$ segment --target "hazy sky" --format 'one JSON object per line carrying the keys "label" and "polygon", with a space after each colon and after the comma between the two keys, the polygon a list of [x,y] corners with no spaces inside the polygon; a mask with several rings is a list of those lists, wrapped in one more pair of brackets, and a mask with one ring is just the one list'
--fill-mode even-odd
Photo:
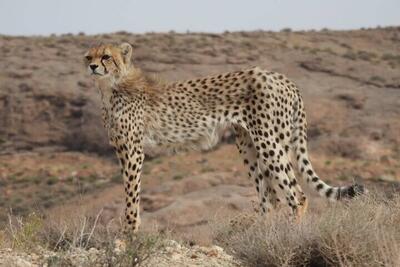
{"label": "hazy sky", "polygon": [[110,32],[122,30],[137,33],[153,31],[160,32],[174,30],[178,32],[195,31],[220,32],[226,30],[278,30],[288,27],[295,29],[320,29],[325,27],[332,29],[350,29],[364,27],[372,27],[390,25],[400,25],[400,0],[263,0],[152,0],[0,0],[0,34],[23,35],[47,35],[53,33],[73,33],[84,32],[88,34]]}

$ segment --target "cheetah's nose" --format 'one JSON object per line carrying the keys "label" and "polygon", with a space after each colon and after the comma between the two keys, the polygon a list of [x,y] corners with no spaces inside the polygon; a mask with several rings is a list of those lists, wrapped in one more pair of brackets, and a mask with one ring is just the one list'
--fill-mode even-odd
{"label": "cheetah's nose", "polygon": [[99,65],[94,64],[90,64],[90,67],[93,72],[98,66]]}

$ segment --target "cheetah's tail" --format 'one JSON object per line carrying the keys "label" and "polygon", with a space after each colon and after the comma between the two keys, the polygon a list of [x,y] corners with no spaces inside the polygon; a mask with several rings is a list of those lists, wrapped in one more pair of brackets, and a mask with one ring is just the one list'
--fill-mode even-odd
{"label": "cheetah's tail", "polygon": [[318,192],[322,196],[334,201],[345,198],[352,198],[356,196],[367,192],[363,185],[357,184],[357,183],[349,186],[337,187],[333,187],[327,184],[321,179],[318,176],[314,171],[308,156],[307,147],[307,137],[306,133],[307,129],[307,125],[305,115],[303,102],[300,95],[297,102],[295,105],[293,120],[294,127],[293,132],[292,145],[294,149],[298,165],[299,171],[308,184]]}

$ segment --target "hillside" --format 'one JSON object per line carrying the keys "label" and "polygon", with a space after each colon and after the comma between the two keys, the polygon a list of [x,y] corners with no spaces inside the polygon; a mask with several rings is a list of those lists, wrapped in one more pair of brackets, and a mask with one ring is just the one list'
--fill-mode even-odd
{"label": "hillside", "polygon": [[[25,216],[35,211],[45,216],[62,217],[74,210],[94,217],[101,210],[101,221],[106,222],[119,216],[123,208],[123,187],[114,155],[109,146],[101,123],[99,94],[83,66],[82,57],[89,46],[103,42],[128,42],[134,45],[134,63],[148,73],[157,75],[167,81],[193,78],[257,65],[270,70],[284,73],[299,86],[305,102],[308,119],[309,148],[314,167],[323,179],[335,185],[347,184],[355,180],[365,184],[372,191],[383,192],[389,196],[400,190],[400,27],[347,31],[262,32],[228,32],[221,34],[195,33],[150,33],[141,35],[122,32],[92,36],[80,35],[67,35],[43,37],[20,37],[0,36],[0,225],[8,224],[8,214]],[[143,231],[153,232],[154,228],[171,231],[173,238],[196,244],[209,245],[213,242],[211,223],[252,209],[252,201],[257,199],[232,140],[228,133],[223,142],[213,150],[205,152],[185,152],[181,154],[151,156],[144,166],[142,182]],[[311,198],[311,212],[317,213],[329,204],[319,198]]]}

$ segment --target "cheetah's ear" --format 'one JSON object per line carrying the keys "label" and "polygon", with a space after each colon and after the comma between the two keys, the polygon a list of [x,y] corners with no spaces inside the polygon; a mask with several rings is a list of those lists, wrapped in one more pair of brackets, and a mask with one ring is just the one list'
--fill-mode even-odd
{"label": "cheetah's ear", "polygon": [[127,43],[123,43],[120,45],[121,53],[124,63],[128,66],[130,66],[131,62],[132,52],[132,48],[131,44]]}

